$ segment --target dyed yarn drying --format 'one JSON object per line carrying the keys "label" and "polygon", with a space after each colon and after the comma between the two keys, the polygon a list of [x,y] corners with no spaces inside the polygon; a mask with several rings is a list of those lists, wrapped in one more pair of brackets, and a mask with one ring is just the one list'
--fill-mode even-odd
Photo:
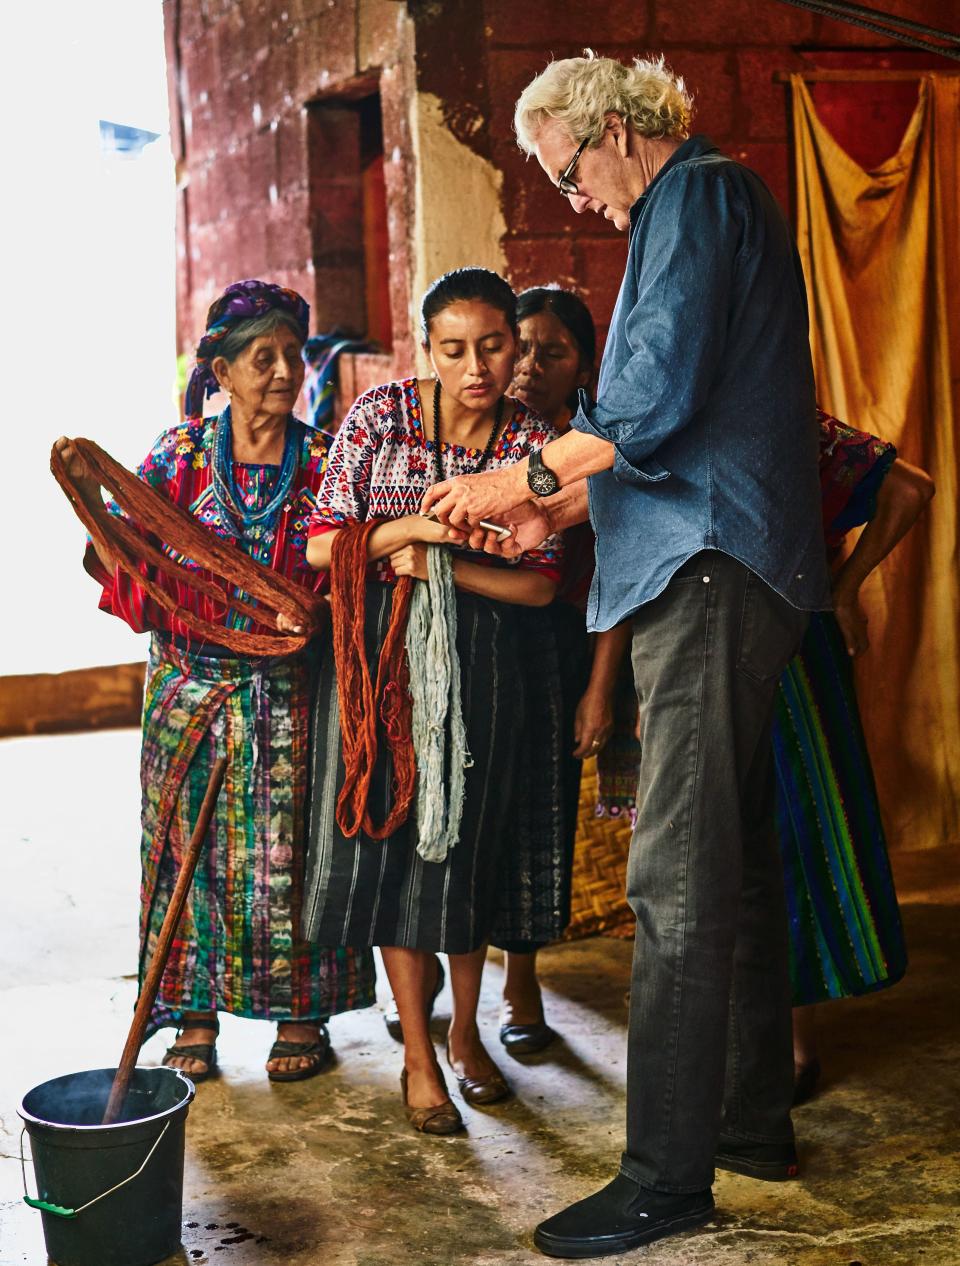
{"label": "dyed yarn drying", "polygon": [[[414,587],[406,638],[412,706],[412,729],[417,768],[417,852],[426,861],[442,863],[458,839],[463,807],[466,769],[473,763],[468,750],[462,707],[460,669],[456,646],[457,625],[453,565],[448,548],[427,545],[428,581]],[[446,786],[449,771],[449,793]]]}
{"label": "dyed yarn drying", "polygon": [[[191,632],[247,656],[283,656],[302,650],[319,629],[325,614],[326,601],[257,561],[201,526],[193,517],[115,461],[93,441],[79,437],[70,442],[98,483],[109,491],[126,517],[109,513],[104,505],[90,506],[84,500],[56,448],[51,451],[51,470],[91,537],[151,599]],[[186,587],[267,627],[275,626],[278,614],[303,631],[297,634],[248,632],[209,622],[183,606],[149,576],[150,567],[181,582]],[[211,580],[176,562],[153,543],[150,536],[212,573]],[[234,587],[255,598],[257,606],[229,592]]]}
{"label": "dyed yarn drying", "polygon": [[[380,523],[372,519],[364,523],[347,525],[336,533],[331,550],[330,585],[333,641],[345,776],[337,801],[336,821],[345,838],[354,839],[362,830],[370,839],[385,840],[407,820],[413,802],[416,771],[411,725],[411,699],[408,691],[409,671],[404,645],[413,581],[405,576],[396,581],[389,623],[379,658],[375,684],[371,679],[364,640],[365,599],[368,536]],[[378,716],[384,727],[393,765],[394,803],[382,825],[372,823],[367,806],[378,751],[377,722]]]}

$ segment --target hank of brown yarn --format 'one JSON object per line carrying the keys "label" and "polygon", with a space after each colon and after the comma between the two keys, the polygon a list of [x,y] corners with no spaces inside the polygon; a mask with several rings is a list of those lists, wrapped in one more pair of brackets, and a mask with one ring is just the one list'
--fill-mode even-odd
{"label": "hank of brown yarn", "polygon": [[[249,557],[238,548],[203,528],[195,518],[114,460],[93,441],[79,437],[70,442],[96,480],[109,491],[128,519],[109,513],[104,506],[90,507],[81,497],[56,447],[51,451],[51,470],[94,542],[115,558],[120,568],[162,608],[188,630],[246,656],[285,656],[301,650],[318,631],[326,614],[326,600]],[[248,632],[213,623],[182,606],[149,575],[151,568],[181,582],[192,590],[267,627],[274,626],[279,613],[303,631],[298,634]],[[212,573],[211,580],[177,563],[151,541],[150,535]],[[256,606],[231,594],[231,588],[238,588],[258,601]],[[140,564],[148,563],[147,575]]]}
{"label": "hank of brown yarn", "polygon": [[[416,770],[412,736],[412,703],[408,689],[408,668],[404,642],[412,590],[412,578],[400,576],[395,585],[389,623],[379,658],[375,683],[371,678],[364,640],[367,540],[379,521],[373,520],[339,529],[332,546],[330,575],[333,639],[345,775],[337,803],[336,820],[343,835],[350,840],[362,831],[370,838],[382,841],[406,822],[414,798]],[[369,814],[368,801],[378,750],[377,719],[382,720],[393,765],[393,804],[382,826],[374,824]]]}

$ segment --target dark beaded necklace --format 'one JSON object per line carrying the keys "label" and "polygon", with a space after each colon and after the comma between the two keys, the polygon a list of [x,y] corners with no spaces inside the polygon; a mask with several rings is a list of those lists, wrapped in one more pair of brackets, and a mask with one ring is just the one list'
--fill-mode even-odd
{"label": "dark beaded necklace", "polygon": [[[442,461],[440,438],[440,416],[441,382],[437,379],[434,390],[433,409],[433,420],[434,458],[437,483],[442,482],[446,479]],[[505,397],[501,396],[497,403],[494,421],[488,440],[473,473],[477,473],[482,470],[492,455],[500,433],[505,405]]]}

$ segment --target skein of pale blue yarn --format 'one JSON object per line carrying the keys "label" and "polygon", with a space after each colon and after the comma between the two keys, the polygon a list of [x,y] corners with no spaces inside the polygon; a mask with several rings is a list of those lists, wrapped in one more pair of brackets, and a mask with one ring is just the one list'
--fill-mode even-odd
{"label": "skein of pale blue yarn", "polygon": [[[427,545],[428,580],[415,585],[411,601],[406,638],[412,708],[412,736],[417,768],[416,818],[418,835],[417,853],[426,861],[442,862],[457,841],[462,817],[466,769],[473,763],[468,750],[462,707],[460,669],[456,646],[457,620],[452,558],[447,547]],[[446,787],[446,776],[449,769],[449,792]],[[447,747],[449,728],[449,758]]]}

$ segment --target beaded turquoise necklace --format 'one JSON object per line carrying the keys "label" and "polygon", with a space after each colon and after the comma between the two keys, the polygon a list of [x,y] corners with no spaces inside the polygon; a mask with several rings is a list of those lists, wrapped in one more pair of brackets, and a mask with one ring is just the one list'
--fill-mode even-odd
{"label": "beaded turquoise necklace", "polygon": [[243,498],[236,481],[232,449],[232,431],[230,407],[226,406],[216,422],[211,467],[213,496],[223,524],[239,539],[257,541],[273,531],[283,505],[290,493],[298,463],[298,442],[295,428],[288,419],[282,461],[271,494],[265,504],[256,510],[248,509],[243,503]]}

